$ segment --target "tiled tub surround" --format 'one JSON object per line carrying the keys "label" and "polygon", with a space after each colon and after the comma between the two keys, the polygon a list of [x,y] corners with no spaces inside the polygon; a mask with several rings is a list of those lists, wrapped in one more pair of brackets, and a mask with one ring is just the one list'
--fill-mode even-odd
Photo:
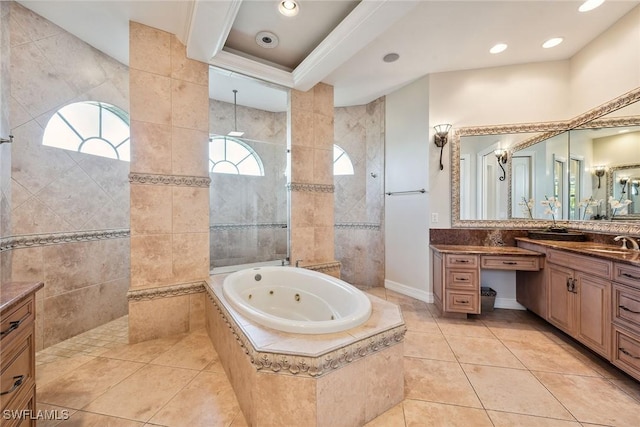
{"label": "tiled tub surround", "polygon": [[238,399],[241,408],[249,425],[316,426],[363,425],[403,400],[404,392],[403,365],[403,340],[406,329],[398,306],[371,295],[373,312],[369,320],[363,325],[345,332],[312,336],[280,332],[252,323],[229,307],[222,293],[223,275],[216,275],[207,282],[206,321],[207,330]]}
{"label": "tiled tub surround", "polygon": [[[5,106],[10,105],[10,30],[10,2],[0,2],[0,107],[0,139],[10,139],[9,109]],[[11,234],[11,148],[10,143],[0,144],[0,239]],[[9,253],[0,253],[0,283],[7,282],[11,279],[11,269]]]}

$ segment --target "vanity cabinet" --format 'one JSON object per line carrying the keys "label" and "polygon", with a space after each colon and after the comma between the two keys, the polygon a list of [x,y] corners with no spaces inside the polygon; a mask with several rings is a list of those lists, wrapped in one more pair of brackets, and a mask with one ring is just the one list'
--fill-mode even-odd
{"label": "vanity cabinet", "polygon": [[35,426],[35,402],[35,345],[34,341],[35,305],[35,291],[42,287],[42,283],[31,284],[21,283],[10,283],[2,286],[0,317],[0,414],[22,414],[22,417],[3,419],[2,426],[12,427],[17,426]]}
{"label": "vanity cabinet", "polygon": [[624,264],[615,263],[614,268],[614,276],[612,306],[613,319],[612,332],[613,336],[612,363],[636,378],[640,381],[640,268]]}
{"label": "vanity cabinet", "polygon": [[611,338],[611,312],[610,308],[611,300],[611,279],[612,263],[608,261],[549,249],[547,253],[547,273],[548,287],[547,316],[546,320],[603,356],[609,359],[611,352],[610,346]]}

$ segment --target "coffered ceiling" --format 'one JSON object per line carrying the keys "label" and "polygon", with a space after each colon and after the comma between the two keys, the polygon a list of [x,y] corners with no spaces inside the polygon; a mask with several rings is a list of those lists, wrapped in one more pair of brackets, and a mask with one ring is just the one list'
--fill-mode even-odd
{"label": "coffered ceiling", "polygon": [[[223,88],[238,76],[248,76],[286,87],[307,90],[321,81],[335,86],[335,101],[338,106],[362,104],[387,94],[427,74],[525,63],[568,59],[640,3],[632,0],[608,1],[592,12],[577,12],[582,1],[537,0],[468,1],[336,0],[299,0],[301,10],[297,16],[288,18],[279,14],[276,0],[203,0],[133,1],[103,0],[47,1],[19,0],[22,4],[123,63],[128,63],[128,21],[132,20],[176,34],[187,46],[188,57],[212,64],[224,71],[211,74],[222,81],[214,97],[232,102],[231,91]],[[256,43],[256,35],[264,30],[278,36],[278,47],[265,49]],[[551,50],[540,47],[547,38],[561,36],[565,42]],[[252,106],[259,100],[247,91],[237,99],[239,104]],[[499,55],[489,54],[489,48],[498,42],[508,43],[508,49]],[[381,59],[390,52],[399,54],[397,62],[387,63]],[[267,108],[276,111],[283,108],[281,99]],[[268,95],[262,93],[258,99],[265,105]]]}

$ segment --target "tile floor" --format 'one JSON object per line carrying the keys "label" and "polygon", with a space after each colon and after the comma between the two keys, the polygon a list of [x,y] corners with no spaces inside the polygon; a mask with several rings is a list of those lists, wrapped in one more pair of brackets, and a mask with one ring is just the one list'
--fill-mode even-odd
{"label": "tile floor", "polygon": [[[467,320],[444,319],[437,315],[434,306],[377,287],[371,293],[401,305],[408,329],[405,342],[405,400],[371,422],[366,426],[465,426],[635,426],[640,425],[640,383],[622,373],[532,314],[522,311],[499,310]],[[38,426],[235,426],[246,426],[233,392],[215,352],[204,330],[132,345],[127,344],[127,317],[112,322],[37,353],[37,394],[38,410],[64,410],[71,416],[66,420],[39,421]]]}

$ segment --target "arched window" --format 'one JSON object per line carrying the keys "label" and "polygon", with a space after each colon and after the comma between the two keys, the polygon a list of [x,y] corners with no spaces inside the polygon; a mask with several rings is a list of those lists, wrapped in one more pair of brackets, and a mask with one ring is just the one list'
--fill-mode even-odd
{"label": "arched window", "polygon": [[86,101],[66,105],[57,111],[48,122],[44,132],[43,145],[125,161],[130,161],[130,132],[129,117],[126,112],[115,106],[103,102]]}
{"label": "arched window", "polygon": [[210,138],[209,149],[209,156],[210,172],[232,174],[258,176],[264,176],[264,171],[262,162],[259,156],[249,145],[238,139],[226,136],[214,136]]}
{"label": "arched window", "polygon": [[353,165],[351,160],[347,153],[340,147],[334,143],[333,150],[333,169],[334,175],[354,175],[354,170]]}

